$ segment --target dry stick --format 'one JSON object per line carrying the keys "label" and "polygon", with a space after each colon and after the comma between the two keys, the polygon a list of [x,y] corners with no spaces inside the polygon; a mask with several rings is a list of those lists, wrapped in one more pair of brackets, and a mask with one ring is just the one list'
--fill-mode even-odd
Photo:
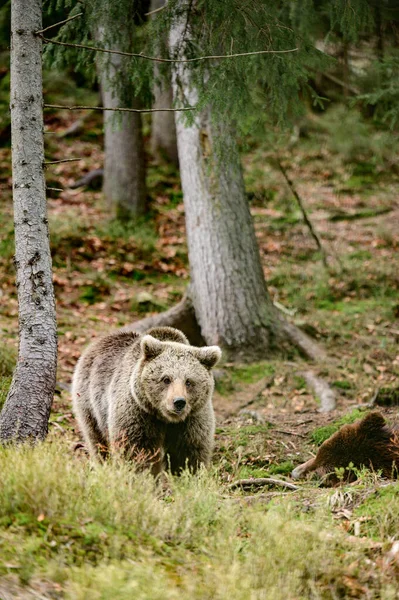
{"label": "dry stick", "polygon": [[49,165],[62,163],[69,162],[73,162],[83,160],[82,156],[81,158],[72,158],[64,159],[53,161],[46,161],[42,164],[45,166]]}
{"label": "dry stick", "polygon": [[44,29],[35,32],[35,35],[42,37],[44,36],[40,35],[47,31],[60,25],[66,23],[75,19],[83,15],[83,13],[80,13],[73,16],[54,24],[49,26]]}
{"label": "dry stick", "polygon": [[164,5],[160,7],[149,12],[145,13],[145,16],[150,16],[159,12],[165,9],[166,7],[166,2]]}
{"label": "dry stick", "polygon": [[316,243],[319,250],[321,252],[323,265],[328,269],[327,255],[319,237],[314,228],[308,216],[304,206],[300,197],[295,187],[293,181],[289,177],[286,170],[283,166],[279,159],[277,159],[277,164],[287,183],[299,206],[303,216],[305,222],[308,227],[311,234]]}
{"label": "dry stick", "polygon": [[299,487],[289,482],[272,478],[252,478],[248,479],[241,479],[234,482],[227,487],[232,490],[237,488],[250,487],[261,487],[269,484],[277,486],[285,487],[291,490],[298,490]]}
{"label": "dry stick", "polygon": [[50,43],[67,47],[72,47],[89,50],[90,51],[121,55],[122,56],[135,57],[157,62],[172,63],[187,63],[198,62],[206,60],[212,60],[256,55],[290,53],[300,50],[297,47],[292,49],[284,50],[265,50],[225,55],[214,55],[204,56],[187,59],[174,59],[155,57],[137,53],[132,53],[79,44],[62,42],[47,38],[39,34],[39,35],[45,43]]}
{"label": "dry stick", "polygon": [[62,188],[46,187],[46,190],[61,192],[66,191]]}
{"label": "dry stick", "polygon": [[274,429],[275,432],[281,433],[287,435],[295,436],[303,438],[306,438],[306,435],[296,432],[289,431],[285,430],[278,429]]}
{"label": "dry stick", "polygon": [[89,106],[67,106],[63,105],[43,104],[44,108],[64,109],[69,110],[86,110],[109,111],[129,112],[140,113],[165,112],[178,112],[194,110],[196,109],[196,107],[172,108],[143,109],[123,108],[117,108]]}

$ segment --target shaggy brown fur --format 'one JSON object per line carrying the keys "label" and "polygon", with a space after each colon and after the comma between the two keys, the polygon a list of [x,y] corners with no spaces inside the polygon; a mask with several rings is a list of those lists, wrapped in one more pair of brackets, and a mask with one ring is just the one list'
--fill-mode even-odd
{"label": "shaggy brown fur", "polygon": [[[294,479],[299,479],[312,472],[316,472],[320,476],[324,477],[327,485],[335,485],[339,480],[334,472],[336,468],[346,468],[352,463],[354,467],[358,469],[364,466],[371,468],[375,471],[381,471],[383,476],[388,478],[397,477],[399,464],[399,441],[396,432],[387,425],[383,416],[377,412],[372,412],[362,419],[352,424],[345,425],[321,445],[316,456],[293,470],[292,475]],[[346,480],[356,478],[350,470],[345,476]]]}
{"label": "shaggy brown fur", "polygon": [[125,457],[134,459],[151,467],[154,475],[169,466],[173,473],[177,473],[186,466],[195,471],[200,464],[209,465],[213,448],[214,428],[214,416],[212,402],[214,383],[211,369],[221,357],[221,350],[216,346],[199,348],[191,346],[182,332],[169,327],[152,328],[144,335],[122,330],[94,342],[84,353],[76,366],[72,386],[73,408],[87,446],[92,456],[106,455],[110,451],[122,452]]}

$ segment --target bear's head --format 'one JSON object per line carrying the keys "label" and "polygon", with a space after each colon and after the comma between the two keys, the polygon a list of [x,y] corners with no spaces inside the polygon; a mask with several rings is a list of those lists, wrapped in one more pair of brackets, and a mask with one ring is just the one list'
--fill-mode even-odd
{"label": "bear's head", "polygon": [[[313,472],[324,478],[324,484],[335,485],[339,480],[335,472],[336,468],[346,468],[351,464],[358,469],[364,466],[380,471],[387,477],[392,477],[395,469],[394,463],[399,464],[399,447],[392,431],[386,424],[384,417],[379,412],[372,412],[361,420],[351,424],[345,425],[322,444],[319,449],[316,456],[293,470],[291,475],[295,479],[300,479]],[[350,469],[344,476],[345,480],[352,480],[357,478]]]}
{"label": "bear's head", "polygon": [[199,348],[173,341],[162,341],[150,335],[144,335],[140,343],[140,357],[132,374],[131,381],[131,392],[138,403],[143,409],[156,415],[164,421],[176,423],[183,421],[192,413],[198,412],[210,401],[214,387],[214,381],[211,370],[221,358],[221,349],[217,346],[203,347]]}

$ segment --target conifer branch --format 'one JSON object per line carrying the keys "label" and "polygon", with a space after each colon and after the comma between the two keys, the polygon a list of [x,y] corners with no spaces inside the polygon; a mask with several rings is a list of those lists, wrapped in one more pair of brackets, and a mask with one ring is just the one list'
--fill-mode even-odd
{"label": "conifer branch", "polygon": [[125,112],[142,113],[165,112],[178,112],[195,110],[196,106],[191,107],[173,108],[159,108],[145,109],[123,108],[115,108],[99,106],[69,106],[63,105],[43,104],[44,108],[64,109],[69,110],[89,110],[106,111]]}
{"label": "conifer branch", "polygon": [[113,54],[130,57],[140,58],[156,62],[169,63],[188,63],[199,62],[207,60],[226,59],[249,56],[268,54],[278,54],[295,52],[299,50],[298,47],[292,49],[282,50],[264,50],[248,52],[223,55],[211,55],[185,59],[174,59],[157,57],[146,55],[139,53],[133,53],[115,50],[107,49],[99,47],[73,43],[62,42],[44,37],[40,34],[38,34],[45,43],[49,43],[65,47],[69,47],[83,49],[95,52],[101,52],[109,54]]}
{"label": "conifer branch", "polygon": [[40,34],[42,34],[47,31],[58,26],[73,20],[83,15],[83,13],[78,13],[78,14],[56,23],[45,28],[41,30],[36,31],[34,35],[39,35],[40,37],[44,37]]}

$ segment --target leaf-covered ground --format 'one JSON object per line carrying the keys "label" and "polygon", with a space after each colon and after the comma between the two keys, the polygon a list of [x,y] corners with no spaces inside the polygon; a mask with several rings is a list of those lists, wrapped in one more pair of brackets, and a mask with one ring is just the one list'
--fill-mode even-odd
{"label": "leaf-covered ground", "polygon": [[[74,366],[84,346],[95,337],[177,303],[188,280],[183,204],[178,174],[148,155],[149,216],[133,226],[114,222],[99,190],[67,188],[84,173],[103,166],[101,116],[46,112],[46,149],[47,159],[80,158],[75,162],[54,165],[46,170],[47,187],[66,188],[62,193],[49,190],[49,215],[59,331],[59,362],[58,383],[47,443],[35,449],[0,451],[0,598],[176,598],[396,598],[399,557],[396,541],[399,506],[399,487],[364,472],[358,484],[331,491],[321,489],[316,482],[304,482],[297,491],[285,492],[281,487],[236,491],[228,486],[238,478],[271,476],[289,480],[292,467],[309,458],[323,439],[340,423],[359,418],[378,392],[398,388],[399,359],[398,178],[397,142],[393,133],[376,129],[356,112],[334,106],[324,115],[308,114],[294,137],[278,144],[254,139],[242,149],[246,184],[265,273],[273,299],[293,320],[326,347],[328,360],[311,366],[295,353],[272,357],[254,365],[222,364],[216,371],[215,407],[218,420],[214,468],[210,475],[171,481],[167,492],[123,464],[92,468],[83,452],[74,450],[79,434],[75,428],[68,387]],[[0,399],[4,399],[15,359],[18,326],[13,254],[10,148],[0,148]],[[277,155],[292,179],[328,255],[329,270],[325,269],[296,202],[276,164]],[[309,370],[329,383],[337,397],[337,410],[327,414],[318,413],[319,401],[307,386],[305,375]],[[76,119],[86,116],[78,137],[61,136]],[[381,408],[391,422],[396,421],[396,406]]]}

